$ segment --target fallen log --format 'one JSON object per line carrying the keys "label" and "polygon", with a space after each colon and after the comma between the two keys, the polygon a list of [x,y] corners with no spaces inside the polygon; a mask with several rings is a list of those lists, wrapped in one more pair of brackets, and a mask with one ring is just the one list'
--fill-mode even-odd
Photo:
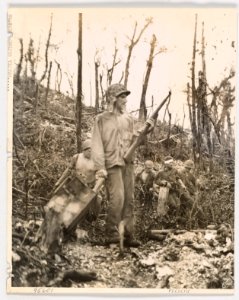
{"label": "fallen log", "polygon": [[153,229],[155,230],[150,230],[150,234],[157,235],[172,233],[177,234],[182,234],[188,232],[192,232],[199,233],[197,232],[205,233],[210,231],[211,232],[217,232],[217,230],[215,229],[202,229],[186,230],[170,229],[163,229],[161,230],[157,229]]}
{"label": "fallen log", "polygon": [[74,281],[75,282],[86,282],[90,281],[97,280],[97,274],[94,272],[85,271],[77,270],[70,270],[72,271],[67,271],[64,273],[62,281],[64,282],[70,280]]}
{"label": "fallen log", "polygon": [[187,230],[183,230],[171,229],[163,229],[161,230],[155,229],[152,230],[151,231],[150,229],[149,234],[154,235],[166,235],[170,233],[179,234],[181,234],[187,232]]}
{"label": "fallen log", "polygon": [[148,238],[154,240],[161,241],[165,240],[167,235],[165,234],[153,234],[150,232],[149,231]]}

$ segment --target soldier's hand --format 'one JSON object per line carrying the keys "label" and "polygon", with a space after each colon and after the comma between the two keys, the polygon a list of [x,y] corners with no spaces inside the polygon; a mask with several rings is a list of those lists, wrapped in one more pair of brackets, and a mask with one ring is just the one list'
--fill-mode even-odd
{"label": "soldier's hand", "polygon": [[96,179],[101,178],[106,178],[107,176],[107,171],[105,169],[101,169],[97,171],[96,174]]}
{"label": "soldier's hand", "polygon": [[166,188],[167,186],[170,190],[172,187],[171,183],[167,182],[166,184]]}
{"label": "soldier's hand", "polygon": [[153,186],[153,191],[156,193],[160,192],[159,191],[159,187],[160,189],[159,185],[154,183]]}
{"label": "soldier's hand", "polygon": [[163,186],[167,186],[167,181],[165,180],[161,180],[160,185]]}
{"label": "soldier's hand", "polygon": [[146,122],[147,125],[149,125],[147,132],[148,133],[152,132],[156,124],[156,120],[151,118],[149,118]]}

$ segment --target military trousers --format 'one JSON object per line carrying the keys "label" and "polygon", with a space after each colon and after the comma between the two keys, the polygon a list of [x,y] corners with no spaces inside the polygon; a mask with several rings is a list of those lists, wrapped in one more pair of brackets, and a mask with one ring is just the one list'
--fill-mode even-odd
{"label": "military trousers", "polygon": [[106,234],[108,238],[118,236],[118,226],[120,221],[124,221],[125,227],[125,236],[131,237],[133,235],[134,223],[133,211],[134,193],[134,164],[127,164],[124,166],[115,166],[107,170],[108,175],[106,181],[106,188],[108,196],[108,212],[106,220]]}

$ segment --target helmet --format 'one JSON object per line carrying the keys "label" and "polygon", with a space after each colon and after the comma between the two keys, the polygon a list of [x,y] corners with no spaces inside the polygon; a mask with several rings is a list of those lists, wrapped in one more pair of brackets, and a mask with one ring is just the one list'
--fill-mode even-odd
{"label": "helmet", "polygon": [[82,144],[82,150],[84,151],[90,148],[91,148],[91,141],[92,140],[89,139],[85,140]]}
{"label": "helmet", "polygon": [[166,158],[165,156],[164,163],[168,164],[166,163],[171,163],[173,160],[174,159],[170,156],[167,156]]}
{"label": "helmet", "polygon": [[110,98],[113,97],[118,97],[123,94],[128,95],[130,94],[130,91],[127,90],[124,85],[117,83],[118,84],[113,84],[109,86],[106,92],[106,96],[107,102],[110,102]]}
{"label": "helmet", "polygon": [[185,165],[184,163],[185,168],[191,169],[194,168],[194,162],[192,160],[189,160],[185,161]]}
{"label": "helmet", "polygon": [[149,160],[146,160],[145,163],[145,167],[152,169],[154,166],[154,165],[153,161]]}

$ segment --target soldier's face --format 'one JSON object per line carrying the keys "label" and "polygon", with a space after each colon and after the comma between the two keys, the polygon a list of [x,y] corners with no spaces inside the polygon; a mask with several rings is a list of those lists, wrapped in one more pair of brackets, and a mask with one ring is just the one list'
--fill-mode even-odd
{"label": "soldier's face", "polygon": [[186,169],[185,167],[186,171],[186,172],[191,173],[192,169],[187,167]]}
{"label": "soldier's face", "polygon": [[127,96],[123,94],[119,96],[115,99],[117,99],[115,103],[115,106],[118,112],[122,113],[121,114],[125,112],[126,110]]}
{"label": "soldier's face", "polygon": [[173,162],[167,162],[169,163],[165,163],[165,168],[169,170],[171,170],[173,166]]}
{"label": "soldier's face", "polygon": [[91,148],[87,148],[89,149],[84,150],[84,156],[89,159],[91,158]]}

